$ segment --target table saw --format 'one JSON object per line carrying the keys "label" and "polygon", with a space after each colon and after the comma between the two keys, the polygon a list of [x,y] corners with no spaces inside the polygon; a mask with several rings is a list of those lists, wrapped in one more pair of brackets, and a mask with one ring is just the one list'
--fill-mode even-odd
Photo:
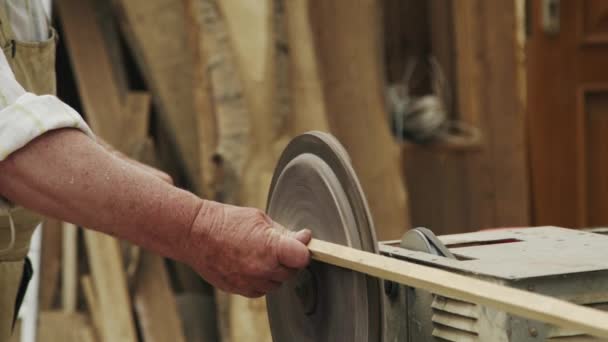
{"label": "table saw", "polygon": [[554,341],[558,342],[608,340],[608,314],[600,310],[608,311],[608,236],[589,232],[547,227],[494,230],[436,237],[429,229],[420,228],[407,231],[400,240],[377,242],[368,205],[346,152],[336,139],[326,133],[310,132],[297,137],[287,146],[278,163],[269,192],[267,211],[274,220],[293,230],[310,228],[315,239],[310,246],[313,258],[309,267],[267,297],[268,314],[274,341],[356,342],[363,341],[399,341],[416,342],[439,341]]}

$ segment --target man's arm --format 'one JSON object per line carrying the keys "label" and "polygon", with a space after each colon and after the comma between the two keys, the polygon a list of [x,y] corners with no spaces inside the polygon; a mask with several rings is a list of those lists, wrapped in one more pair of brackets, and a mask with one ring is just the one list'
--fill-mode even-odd
{"label": "man's arm", "polygon": [[257,209],[233,207],[203,200],[190,193],[172,186],[151,174],[111,154],[81,132],[73,129],[61,129],[46,133],[32,141],[0,163],[0,194],[15,203],[38,212],[125,239],[161,254],[190,264],[211,283],[224,290],[252,297],[261,295],[275,288],[298,268],[306,266],[310,256],[305,245],[310,239],[310,231],[288,234]]}

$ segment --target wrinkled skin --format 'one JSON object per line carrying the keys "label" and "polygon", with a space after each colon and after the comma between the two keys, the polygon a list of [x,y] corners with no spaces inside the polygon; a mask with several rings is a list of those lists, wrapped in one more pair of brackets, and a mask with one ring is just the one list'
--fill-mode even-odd
{"label": "wrinkled skin", "polygon": [[196,249],[189,251],[192,267],[208,281],[220,289],[228,292],[235,293],[248,297],[259,297],[277,288],[298,270],[308,265],[310,257],[307,245],[311,238],[311,233],[308,229],[297,232],[290,232],[270,219],[265,213],[257,209],[225,205],[210,201],[205,201],[193,225],[190,235],[190,246]]}
{"label": "wrinkled skin", "polygon": [[187,263],[209,282],[220,289],[250,297],[258,297],[276,288],[299,268],[308,265],[310,256],[306,245],[310,239],[310,230],[292,233],[275,223],[260,210],[226,205],[201,199],[193,194],[173,186],[168,175],[132,160],[92,140],[75,129],[62,129],[43,134],[0,163],[0,195],[15,203],[45,215],[128,240],[149,250]]}

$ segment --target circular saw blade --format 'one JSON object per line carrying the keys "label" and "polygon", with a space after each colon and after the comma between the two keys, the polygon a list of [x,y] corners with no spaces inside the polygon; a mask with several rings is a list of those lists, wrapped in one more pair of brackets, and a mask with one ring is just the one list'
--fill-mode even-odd
{"label": "circular saw blade", "polygon": [[[343,147],[329,134],[318,132],[309,132],[293,139],[281,156],[272,181],[268,201],[268,214],[275,220],[290,230],[311,229],[315,238],[371,252],[377,253],[377,243],[369,209],[347,154]],[[381,341],[382,319],[382,301],[380,280],[337,267],[313,261],[309,267],[276,291],[267,296],[268,311],[273,341],[357,342]]]}

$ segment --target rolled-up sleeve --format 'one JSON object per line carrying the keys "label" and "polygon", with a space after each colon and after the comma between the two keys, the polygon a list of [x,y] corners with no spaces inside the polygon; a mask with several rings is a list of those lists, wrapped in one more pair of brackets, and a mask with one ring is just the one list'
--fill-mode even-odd
{"label": "rolled-up sleeve", "polygon": [[94,135],[88,126],[76,111],[52,95],[37,95],[26,92],[16,79],[13,73],[4,53],[0,50],[0,161],[6,159],[9,155],[18,150],[37,137],[49,131],[62,128],[73,128],[78,129],[94,139]]}
{"label": "rolled-up sleeve", "polygon": [[25,93],[18,98],[16,102],[8,106],[0,111],[0,161],[4,160],[12,153],[23,147],[29,142],[41,135],[49,131],[62,128],[75,128],[80,130],[90,137],[94,139],[94,135],[88,126],[77,112],[54,96],[48,95],[39,96],[29,93]]}
{"label": "rolled-up sleeve", "polygon": [[[64,128],[73,128],[81,131],[94,140],[94,134],[82,118],[76,111],[53,95],[37,95],[26,92],[17,81],[3,52],[0,49],[0,161],[4,160],[12,154],[38,137],[49,131]],[[5,208],[6,204],[0,196],[0,209]]]}

